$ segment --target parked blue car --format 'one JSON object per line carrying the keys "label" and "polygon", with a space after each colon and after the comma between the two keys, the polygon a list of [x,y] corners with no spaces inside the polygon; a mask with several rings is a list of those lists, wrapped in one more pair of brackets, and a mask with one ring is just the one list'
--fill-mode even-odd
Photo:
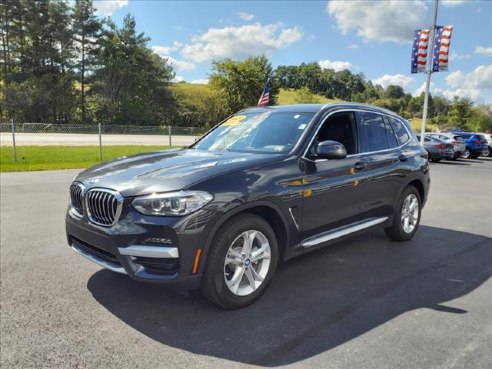
{"label": "parked blue car", "polygon": [[475,159],[482,155],[482,152],[487,149],[487,145],[483,143],[483,139],[482,139],[481,135],[471,132],[463,132],[455,131],[451,133],[461,136],[465,142],[466,146],[465,150],[462,154],[462,158],[466,159],[471,158]]}

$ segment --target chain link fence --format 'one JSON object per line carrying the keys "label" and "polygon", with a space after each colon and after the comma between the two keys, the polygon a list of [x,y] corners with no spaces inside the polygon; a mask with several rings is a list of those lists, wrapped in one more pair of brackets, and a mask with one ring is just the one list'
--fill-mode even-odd
{"label": "chain link fence", "polygon": [[11,123],[0,123],[0,145],[5,146],[12,146],[15,161],[17,161],[16,150],[18,146],[99,146],[100,161],[103,157],[103,147],[108,146],[124,145],[157,146],[164,148],[189,146],[208,130],[206,128],[170,126],[143,126],[108,124],[61,124],[39,123]]}

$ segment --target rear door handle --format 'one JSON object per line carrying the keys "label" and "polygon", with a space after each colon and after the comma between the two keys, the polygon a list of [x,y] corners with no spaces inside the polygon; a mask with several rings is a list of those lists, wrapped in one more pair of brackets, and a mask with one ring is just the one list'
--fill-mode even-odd
{"label": "rear door handle", "polygon": [[367,165],[366,164],[365,162],[357,162],[358,163],[355,163],[354,168],[357,172],[358,171],[365,169]]}
{"label": "rear door handle", "polygon": [[399,160],[402,162],[404,162],[408,160],[408,159],[405,155],[401,154],[399,157]]}

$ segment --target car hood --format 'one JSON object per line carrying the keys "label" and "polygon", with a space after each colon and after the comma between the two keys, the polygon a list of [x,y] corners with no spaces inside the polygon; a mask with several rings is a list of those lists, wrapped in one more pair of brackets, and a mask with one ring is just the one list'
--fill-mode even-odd
{"label": "car hood", "polygon": [[229,172],[279,159],[279,155],[230,152],[225,151],[221,152],[202,151],[191,149],[176,150],[155,152],[120,158],[97,165],[82,172],[74,180],[82,183],[88,188],[107,188],[119,191],[124,197],[159,192],[177,191],[188,187],[195,183]]}

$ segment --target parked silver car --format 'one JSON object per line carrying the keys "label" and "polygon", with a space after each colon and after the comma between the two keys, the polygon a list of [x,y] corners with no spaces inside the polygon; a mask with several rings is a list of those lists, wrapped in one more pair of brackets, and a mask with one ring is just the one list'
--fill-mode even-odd
{"label": "parked silver car", "polygon": [[453,160],[455,160],[460,157],[462,156],[466,149],[466,145],[463,139],[459,136],[452,133],[443,133],[439,132],[441,133],[426,133],[426,136],[429,137],[433,138],[437,138],[453,145],[453,149],[454,153],[453,156]]}
{"label": "parked silver car", "polygon": [[[453,144],[444,141],[438,138],[432,137],[425,135],[424,138],[424,148],[427,152],[430,161],[437,162],[441,161],[443,159],[448,159],[446,160],[454,159],[454,155]],[[416,136],[420,142],[421,137],[418,133]]]}

